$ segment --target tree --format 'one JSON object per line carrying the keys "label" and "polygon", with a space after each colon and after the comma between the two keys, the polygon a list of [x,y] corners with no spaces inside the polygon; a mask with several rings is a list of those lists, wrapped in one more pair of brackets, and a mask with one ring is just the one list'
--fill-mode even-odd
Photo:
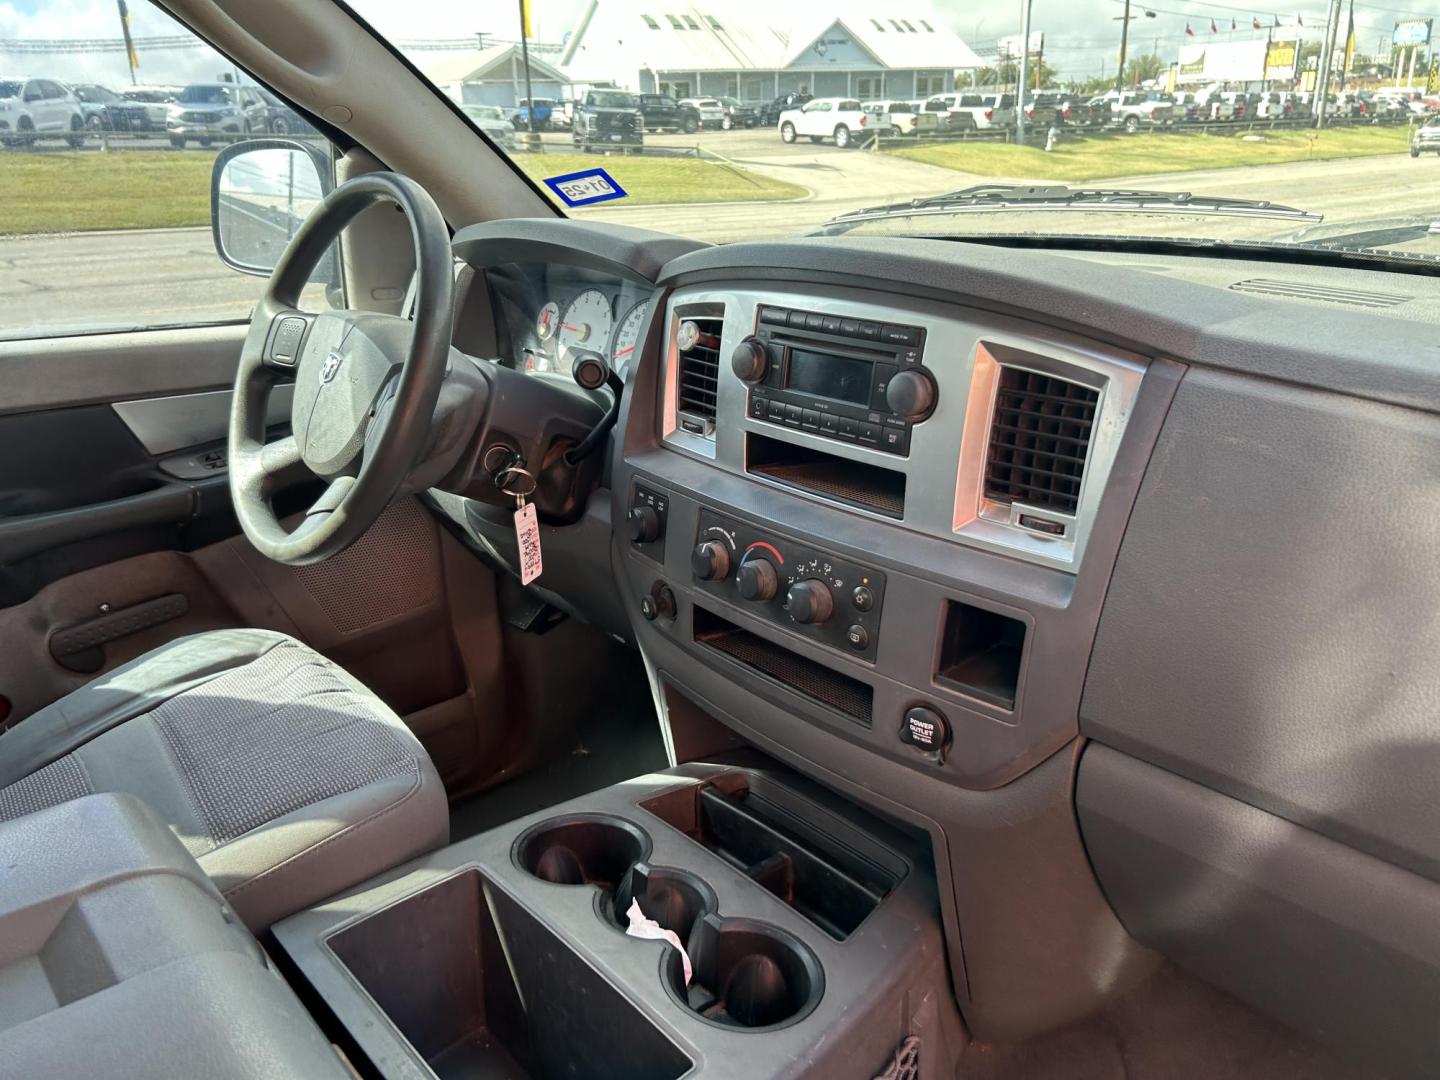
{"label": "tree", "polygon": [[1126,65],[1124,82],[1125,86],[1134,86],[1144,82],[1158,78],[1168,65],[1159,56],[1153,54],[1138,56],[1130,58]]}

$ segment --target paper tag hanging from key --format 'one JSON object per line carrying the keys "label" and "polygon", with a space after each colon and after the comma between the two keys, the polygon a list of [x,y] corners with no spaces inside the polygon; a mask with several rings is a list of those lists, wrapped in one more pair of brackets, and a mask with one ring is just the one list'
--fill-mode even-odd
{"label": "paper tag hanging from key", "polygon": [[542,575],[543,566],[539,528],[535,504],[526,502],[522,496],[519,497],[520,505],[515,514],[514,519],[520,570],[521,585],[528,585]]}

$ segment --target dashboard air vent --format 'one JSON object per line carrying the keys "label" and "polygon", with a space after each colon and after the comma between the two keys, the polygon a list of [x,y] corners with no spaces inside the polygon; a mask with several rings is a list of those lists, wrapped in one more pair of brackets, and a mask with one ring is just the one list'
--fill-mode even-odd
{"label": "dashboard air vent", "polygon": [[991,499],[1053,510],[1072,515],[1076,513],[1099,397],[1097,389],[1021,368],[1001,366],[990,433],[985,478],[985,496]]}
{"label": "dashboard air vent", "polygon": [[1406,303],[1414,297],[1401,293],[1387,293],[1337,288],[1278,279],[1250,278],[1229,285],[1230,290],[1256,294],[1372,308],[1390,308]]}
{"label": "dashboard air vent", "polygon": [[678,410],[713,424],[716,412],[720,354],[719,349],[723,324],[721,317],[693,316],[685,321],[694,323],[699,332],[690,348],[679,353]]}

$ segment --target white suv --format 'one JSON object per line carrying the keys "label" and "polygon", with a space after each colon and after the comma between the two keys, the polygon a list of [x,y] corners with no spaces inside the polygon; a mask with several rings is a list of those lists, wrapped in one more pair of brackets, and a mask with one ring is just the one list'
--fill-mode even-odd
{"label": "white suv", "polygon": [[866,132],[868,116],[857,99],[837,98],[814,98],[799,108],[782,111],[777,122],[779,134],[785,143],[794,143],[799,136],[807,136],[815,144],[827,138],[832,138],[839,149],[852,147]]}
{"label": "white suv", "polygon": [[64,138],[72,148],[78,149],[85,140],[85,121],[80,103],[69,89],[57,81],[40,78],[0,78],[0,138],[6,146],[26,145],[38,138],[51,137]]}

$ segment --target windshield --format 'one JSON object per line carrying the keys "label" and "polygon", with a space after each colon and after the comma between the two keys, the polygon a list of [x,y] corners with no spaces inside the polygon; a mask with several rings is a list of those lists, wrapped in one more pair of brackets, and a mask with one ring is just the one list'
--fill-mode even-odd
{"label": "windshield", "polygon": [[203,85],[192,85],[186,87],[178,96],[177,101],[186,104],[230,104],[233,99],[232,91],[228,88],[223,86]]}
{"label": "windshield", "polygon": [[[516,5],[495,1],[461,6],[446,0],[349,0],[357,15],[458,105],[497,105],[515,128],[535,133],[500,148],[562,212],[725,242],[819,233],[1072,240],[1252,247],[1340,252],[1358,248],[1406,258],[1440,258],[1440,148],[1420,135],[1440,113],[1440,43],[1432,44],[1428,19],[1357,1],[1327,27],[1325,8],[1225,15],[1188,4],[1150,8],[1120,0],[1030,0],[1027,38],[1024,6],[919,0],[897,14],[844,5],[837,11],[745,0],[715,0],[689,18],[628,0],[529,0],[527,38]],[[1047,200],[948,198],[982,183],[1094,192],[1141,191],[1195,196],[1187,201],[1058,197]],[[543,181],[602,169],[624,193],[587,205],[567,205]],[[531,97],[611,108],[647,107],[642,123],[599,127],[568,106],[522,112],[520,103]],[[1266,210],[1276,204],[1304,213],[1303,220]],[[1322,57],[1327,32],[1337,43],[1333,57]]]}

